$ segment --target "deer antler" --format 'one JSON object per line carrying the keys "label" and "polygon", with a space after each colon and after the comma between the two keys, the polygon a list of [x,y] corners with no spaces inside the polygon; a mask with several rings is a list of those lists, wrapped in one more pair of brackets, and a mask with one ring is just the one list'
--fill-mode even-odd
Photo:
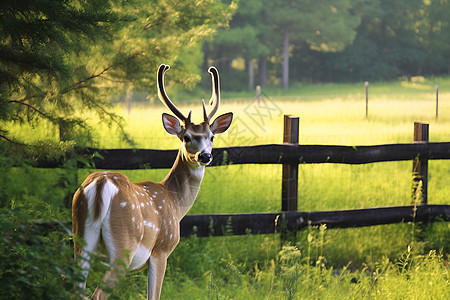
{"label": "deer antler", "polygon": [[203,104],[204,120],[205,122],[209,123],[211,119],[217,111],[219,106],[220,100],[220,89],[219,74],[216,68],[212,66],[211,66],[207,72],[211,73],[212,79],[212,96],[210,100],[210,105],[213,106],[211,111],[207,116],[205,105],[203,100],[202,99]]}
{"label": "deer antler", "polygon": [[170,65],[161,64],[158,70],[158,79],[157,83],[158,87],[158,95],[160,99],[175,115],[177,117],[182,121],[186,123],[187,119],[181,112],[173,103],[166,94],[164,86],[164,75],[166,71],[170,69]]}
{"label": "deer antler", "polygon": [[[161,64],[158,70],[158,82],[157,80],[158,88],[158,95],[160,99],[175,115],[178,118],[185,123],[190,121],[190,115],[186,118],[182,112],[176,107],[166,94],[164,86],[164,75],[166,71],[170,69],[170,65]],[[209,123],[211,119],[217,111],[219,106],[220,100],[220,87],[218,70],[213,66],[209,68],[208,72],[211,73],[212,81],[212,96],[209,103],[212,107],[212,111],[208,114],[206,110],[205,104],[203,98],[202,100],[204,120],[205,122]]]}

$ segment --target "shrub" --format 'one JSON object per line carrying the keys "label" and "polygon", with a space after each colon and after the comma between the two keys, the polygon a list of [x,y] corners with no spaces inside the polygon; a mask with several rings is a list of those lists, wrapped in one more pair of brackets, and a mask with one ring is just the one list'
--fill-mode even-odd
{"label": "shrub", "polygon": [[76,265],[73,258],[73,250],[71,246],[71,239],[67,233],[57,228],[43,232],[42,227],[28,221],[29,217],[27,213],[16,210],[3,211],[0,217],[0,286],[0,299],[69,299],[75,295],[80,295],[84,291],[74,290],[74,283],[82,280],[80,269]]}

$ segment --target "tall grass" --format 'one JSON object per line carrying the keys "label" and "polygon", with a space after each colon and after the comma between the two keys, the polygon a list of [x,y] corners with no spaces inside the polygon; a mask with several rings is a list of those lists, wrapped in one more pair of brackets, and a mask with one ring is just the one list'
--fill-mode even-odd
{"label": "tall grass", "polygon": [[[364,298],[385,299],[445,299],[450,292],[448,258],[450,246],[450,228],[447,222],[415,227],[406,223],[370,227],[333,230],[322,228],[311,228],[297,233],[295,240],[283,245],[278,235],[234,236],[203,238],[184,238],[169,259],[167,273],[163,288],[163,299],[356,299]],[[390,83],[370,83],[369,119],[365,118],[365,97],[362,85],[301,85],[289,90],[296,95],[279,90],[265,90],[267,95],[259,105],[253,97],[231,100],[223,99],[219,113],[233,111],[235,115],[232,128],[215,139],[215,147],[275,143],[282,143],[282,114],[300,115],[300,144],[366,145],[390,143],[407,143],[412,141],[414,120],[430,122],[430,141],[450,141],[450,78],[428,80],[401,81]],[[388,162],[361,165],[321,164],[299,166],[299,210],[306,211],[360,208],[390,205],[411,204],[412,162]],[[207,168],[201,191],[190,213],[225,213],[273,212],[281,210],[281,165],[230,165]],[[129,111],[120,105],[116,109],[125,118],[125,127],[139,148],[176,149],[179,145],[177,139],[166,134],[161,125],[161,113],[167,110],[161,105],[145,105],[137,104]],[[448,204],[450,161],[429,161],[429,204]],[[113,299],[145,299],[145,272],[132,274]],[[99,128],[95,119],[91,123],[96,142],[94,146],[109,148],[132,146],[117,136],[117,128]],[[23,126],[12,126],[11,130],[20,134],[26,139],[57,138],[56,129],[47,123],[34,128]],[[161,180],[169,170],[136,170],[123,172],[133,181]],[[185,101],[178,106],[183,112],[194,108],[193,121],[201,121],[200,102]],[[435,120],[434,86],[437,82],[441,85],[439,119]],[[78,170],[79,181],[83,180],[92,170]],[[35,169],[37,176],[48,176],[52,171]],[[90,279],[89,288],[94,289],[94,283]]]}
{"label": "tall grass", "polygon": [[[330,231],[323,228],[311,228],[304,232],[305,238],[298,241],[296,245],[281,245],[277,236],[252,236],[240,237],[232,236],[217,238],[191,238],[183,240],[170,258],[163,287],[163,299],[368,299],[446,299],[449,291],[449,269],[442,252],[433,250],[420,253],[414,248],[406,247],[396,256],[392,258],[382,252],[380,256],[374,255],[375,260],[359,265],[350,260],[344,266],[335,265],[329,259],[334,253],[351,248],[352,244],[343,249],[330,250],[330,244],[335,244],[335,238],[329,238]],[[145,299],[145,274],[140,273],[128,278],[132,287],[120,289],[113,299]]]}

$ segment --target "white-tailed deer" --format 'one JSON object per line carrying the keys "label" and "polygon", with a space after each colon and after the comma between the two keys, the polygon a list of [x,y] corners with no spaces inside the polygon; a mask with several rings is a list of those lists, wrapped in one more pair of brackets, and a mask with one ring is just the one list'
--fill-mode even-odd
{"label": "white-tailed deer", "polygon": [[[89,175],[74,195],[73,204],[73,233],[75,237],[75,257],[81,256],[81,264],[86,279],[90,267],[89,256],[96,248],[100,241],[103,241],[107,251],[111,268],[104,276],[105,283],[112,288],[117,280],[117,276],[122,270],[120,261],[125,262],[130,270],[139,270],[148,266],[148,299],[159,299],[168,256],[179,242],[179,222],[192,206],[199,191],[205,168],[212,160],[211,153],[214,135],[226,131],[232,122],[232,113],[221,115],[210,124],[211,119],[218,109],[220,99],[218,71],[213,66],[209,69],[213,82],[211,102],[212,108],[208,115],[202,99],[204,121],[199,124],[191,123],[191,113],[186,117],[177,108],[167,96],[164,86],[164,74],[170,67],[164,64],[159,67],[157,78],[159,99],[174,113],[176,117],[163,113],[162,118],[164,128],[170,134],[175,135],[182,141],[174,164],[168,175],[159,183],[150,181],[133,183],[125,176],[119,173],[99,172]],[[104,299],[108,296],[98,287],[91,299]],[[77,238],[83,239],[85,243],[82,247]],[[86,287],[84,282],[81,287]]]}

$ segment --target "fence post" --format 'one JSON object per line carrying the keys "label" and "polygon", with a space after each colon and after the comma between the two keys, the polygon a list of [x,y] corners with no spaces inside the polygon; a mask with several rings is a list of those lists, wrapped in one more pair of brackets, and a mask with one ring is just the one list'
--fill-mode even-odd
{"label": "fence post", "polygon": [[[423,159],[419,157],[413,160],[413,187],[412,191],[413,201],[416,194],[418,186],[420,181],[422,182],[422,204],[427,204],[427,193],[428,187],[427,189],[428,177],[428,159]],[[425,123],[415,122],[414,125],[414,142],[425,142],[425,143],[429,141],[429,124]]]}
{"label": "fence post", "polygon": [[258,85],[256,87],[256,96],[258,104],[260,104],[261,98],[261,87],[262,86]]}
{"label": "fence post", "polygon": [[435,86],[436,94],[436,110],[435,119],[438,120],[438,106],[439,90],[439,86],[437,85]]}
{"label": "fence post", "polygon": [[366,113],[366,119],[370,118],[369,117],[368,107],[369,95],[369,82],[367,81],[365,81],[365,85],[366,101],[366,107],[365,105]]}
{"label": "fence post", "polygon": [[[283,164],[282,179],[282,211],[297,211],[298,183],[298,164]],[[283,143],[299,144],[299,117],[295,117],[291,115],[284,115],[284,128]]]}

